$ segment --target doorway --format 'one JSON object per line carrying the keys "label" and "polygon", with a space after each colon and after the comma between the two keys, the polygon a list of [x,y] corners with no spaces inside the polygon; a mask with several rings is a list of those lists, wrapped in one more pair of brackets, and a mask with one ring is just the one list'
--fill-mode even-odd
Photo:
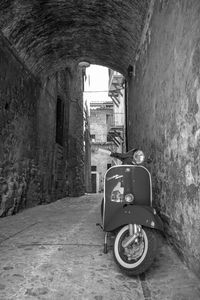
{"label": "doorway", "polygon": [[92,173],[91,175],[92,189],[92,193],[96,193],[97,191],[97,174],[96,173]]}

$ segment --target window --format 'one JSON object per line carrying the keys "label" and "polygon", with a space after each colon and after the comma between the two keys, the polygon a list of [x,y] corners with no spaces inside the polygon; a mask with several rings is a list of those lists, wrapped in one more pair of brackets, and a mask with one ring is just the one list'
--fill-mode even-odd
{"label": "window", "polygon": [[110,162],[108,165],[107,163],[107,171],[111,166]]}
{"label": "window", "polygon": [[63,137],[64,121],[64,102],[58,96],[57,100],[56,117],[56,143],[61,144],[59,145],[63,146]]}
{"label": "window", "polygon": [[112,126],[113,122],[113,115],[111,114],[106,114],[106,123],[108,126]]}
{"label": "window", "polygon": [[111,134],[108,134],[107,137],[107,142],[112,142],[113,140]]}
{"label": "window", "polygon": [[96,171],[97,169],[97,167],[95,166],[91,166],[91,171]]}
{"label": "window", "polygon": [[95,134],[91,134],[91,141],[94,142],[95,142]]}
{"label": "window", "polygon": [[109,124],[110,122],[110,116],[111,118],[110,114],[106,114],[106,123]]}

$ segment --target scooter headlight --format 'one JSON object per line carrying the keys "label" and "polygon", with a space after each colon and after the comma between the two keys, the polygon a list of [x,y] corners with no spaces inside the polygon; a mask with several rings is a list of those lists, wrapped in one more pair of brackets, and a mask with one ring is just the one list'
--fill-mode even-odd
{"label": "scooter headlight", "polygon": [[143,152],[144,151],[138,150],[134,153],[133,158],[136,164],[140,164],[144,162],[145,156]]}
{"label": "scooter headlight", "polygon": [[125,202],[129,203],[133,202],[134,198],[135,197],[131,194],[126,194],[125,197]]}

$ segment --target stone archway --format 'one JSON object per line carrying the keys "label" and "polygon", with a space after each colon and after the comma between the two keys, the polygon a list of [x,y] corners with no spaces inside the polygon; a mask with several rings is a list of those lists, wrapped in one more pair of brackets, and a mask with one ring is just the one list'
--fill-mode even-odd
{"label": "stone archway", "polygon": [[148,0],[115,0],[105,1],[99,0],[59,1],[51,0],[42,2],[38,0],[30,1],[13,0],[0,3],[0,28],[4,36],[6,37],[17,52],[20,58],[34,74],[41,76],[54,73],[56,71],[70,66],[75,62],[87,59],[90,63],[103,65],[114,69],[125,75],[128,67],[134,59],[140,39],[148,6],[150,1]]}
{"label": "stone archway", "polygon": [[[11,165],[8,169],[9,176],[4,170],[3,177],[13,178],[13,174],[10,170],[14,165],[14,170],[22,176],[25,171],[25,181],[31,188],[28,193],[31,205],[37,197],[36,204],[45,201],[51,201],[53,197],[63,197],[67,190],[69,194],[80,195],[83,191],[83,182],[81,172],[83,167],[82,154],[82,120],[81,72],[78,66],[80,61],[87,61],[92,64],[100,64],[116,70],[126,76],[128,67],[134,61],[150,0],[130,0],[126,1],[120,0],[101,1],[103,0],[65,1],[47,0],[43,1],[35,0],[13,0],[0,2],[0,22],[1,44],[3,51],[2,56],[8,63],[8,67],[5,66],[5,75],[8,79],[5,88],[5,95],[9,90],[9,94],[17,93],[16,99],[18,110],[14,109],[1,114],[2,119],[9,119],[8,124],[2,124],[1,131],[7,133],[2,140],[2,151],[13,152],[12,156],[6,155],[2,163],[7,163]],[[65,134],[61,143],[57,143],[56,115],[56,104],[59,97],[63,102],[63,129]],[[9,103],[12,108],[14,100],[7,101],[8,96],[3,98],[2,105]],[[8,145],[10,136],[14,136],[17,141],[14,145]],[[31,95],[23,87],[31,85],[34,91]],[[28,105],[24,111],[22,98],[28,99]],[[20,122],[27,114],[27,119],[24,128]],[[34,165],[35,175],[31,176],[32,162]],[[31,166],[21,166],[25,156],[25,162]],[[23,135],[23,143],[17,142]],[[26,127],[30,133],[23,133]],[[21,134],[16,133],[19,126]],[[17,120],[13,125],[12,117]],[[20,153],[16,158],[14,153]]]}
{"label": "stone archway", "polygon": [[[83,142],[82,133],[82,105],[81,86],[82,76],[81,71],[78,67],[79,62],[86,60],[94,64],[100,64],[117,70],[126,76],[128,67],[134,59],[138,46],[149,2],[148,0],[138,1],[126,1],[118,0],[106,1],[94,0],[78,1],[38,1],[13,0],[0,3],[0,16],[2,71],[2,99],[1,122],[0,130],[2,134],[1,147],[2,157],[1,161],[2,177],[7,187],[4,194],[5,203],[2,215],[10,214],[18,210],[24,197],[28,199],[28,206],[46,202],[65,195],[79,195],[83,193],[83,159],[82,146]],[[63,104],[62,123],[60,127],[63,131],[61,135],[62,141],[58,137],[58,108],[57,103],[59,98]],[[11,196],[6,197],[7,190]]]}

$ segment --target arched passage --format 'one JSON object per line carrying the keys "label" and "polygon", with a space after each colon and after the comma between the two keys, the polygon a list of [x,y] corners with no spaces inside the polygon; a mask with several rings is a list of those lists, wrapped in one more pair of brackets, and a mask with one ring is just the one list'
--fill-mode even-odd
{"label": "arched passage", "polygon": [[[3,154],[1,162],[2,176],[8,184],[8,180],[20,181],[22,187],[31,186],[30,192],[25,193],[29,199],[30,205],[34,204],[36,198],[36,204],[50,199],[64,196],[67,190],[68,194],[78,195],[83,193],[83,181],[81,171],[83,166],[82,155],[82,146],[83,142],[82,127],[83,118],[81,89],[82,73],[78,66],[80,61],[85,61],[106,66],[127,75],[127,69],[134,59],[137,50],[150,0],[134,1],[113,0],[109,1],[92,0],[80,1],[59,1],[49,0],[41,1],[9,0],[11,1],[0,1],[1,63],[2,74],[1,78],[2,94],[1,127],[2,136],[0,149]],[[10,209],[5,206],[2,212],[4,216]],[[58,131],[62,129],[63,131],[58,137]],[[13,201],[9,201],[13,207]],[[20,180],[14,177],[19,176]]]}
{"label": "arched passage", "polygon": [[[82,149],[80,144],[82,128],[79,124],[82,116],[81,105],[81,75],[78,69],[78,62],[83,61],[106,66],[116,70],[126,76],[128,66],[133,65],[132,77],[129,81],[128,118],[128,137],[130,146],[141,146],[154,154],[154,172],[155,196],[156,202],[179,251],[186,259],[189,265],[199,274],[200,262],[199,249],[200,227],[199,223],[200,205],[199,147],[200,121],[199,115],[200,99],[200,38],[199,34],[200,20],[199,16],[200,8],[199,0],[167,1],[143,0],[88,0],[80,1],[48,0],[44,1],[34,0],[0,0],[0,85],[1,89],[0,126],[1,137],[0,142],[0,179],[2,195],[1,205],[6,203],[8,188],[19,191],[20,199],[24,199],[23,188],[29,186],[29,197],[39,201],[58,189],[57,180],[61,174],[57,172],[56,181],[51,172],[60,168],[55,162],[55,154],[66,159],[60,148],[48,147],[54,142],[55,130],[55,113],[57,99],[65,99],[70,105],[65,110],[70,128],[65,140],[70,140],[71,148],[66,151],[73,153]],[[151,18],[144,36],[140,56],[137,52],[143,27],[149,4],[154,4]],[[70,161],[72,174],[79,174],[82,161],[74,157]],[[72,179],[74,186],[80,186],[81,177],[76,180]],[[51,190],[51,182],[55,182],[55,189]],[[38,169],[41,161],[43,166]],[[68,169],[67,163],[63,168]],[[62,84],[67,81],[67,86]],[[80,138],[75,134],[80,133]],[[40,77],[39,81],[34,77]]]}
{"label": "arched passage", "polygon": [[[82,133],[82,124],[83,120],[81,87],[82,75],[78,65],[80,61],[87,61],[92,64],[99,64],[114,69],[127,76],[128,66],[134,61],[150,0],[130,0],[126,1],[118,0],[106,1],[94,0],[78,1],[72,0],[68,1],[40,0],[31,1],[20,0],[0,1],[0,18],[1,40],[2,49],[10,49],[2,52],[3,61],[8,61],[8,67],[4,63],[5,77],[9,78],[4,86],[3,93],[2,108],[9,101],[10,108],[14,107],[14,99],[9,96],[14,91],[18,109],[2,111],[2,119],[9,120],[2,123],[1,130],[8,133],[3,135],[2,144],[2,152],[13,153],[4,157],[3,163],[7,162],[11,165],[7,171],[13,173],[10,169],[14,167],[14,171],[26,170],[25,182],[31,182],[33,191],[37,190],[35,198],[30,191],[30,206],[36,197],[37,203],[64,196],[66,192],[72,195],[79,195],[83,193],[83,182],[81,170],[83,166],[82,151],[83,138]],[[62,141],[57,137],[58,127],[63,129]],[[8,143],[12,135],[18,141],[12,145]],[[35,165],[35,176],[31,177],[32,164]],[[3,177],[9,177],[4,168]],[[22,106],[23,101],[28,103],[27,107]],[[33,87],[30,95],[28,85]],[[29,167],[20,166],[25,164],[24,159]],[[19,171],[21,177],[24,171]],[[2,85],[5,80],[2,76]],[[21,134],[17,133],[19,127]],[[13,119],[17,120],[13,125]]]}

